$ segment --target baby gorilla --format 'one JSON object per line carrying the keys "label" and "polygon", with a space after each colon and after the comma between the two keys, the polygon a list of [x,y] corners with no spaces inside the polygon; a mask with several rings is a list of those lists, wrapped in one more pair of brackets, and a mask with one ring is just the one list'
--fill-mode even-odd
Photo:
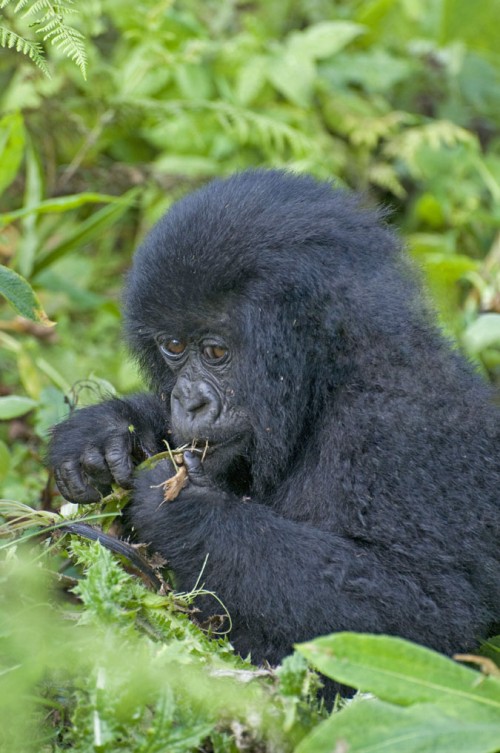
{"label": "baby gorilla", "polygon": [[[274,171],[249,171],[225,180],[217,180],[177,203],[152,231],[136,255],[125,294],[125,319],[129,344],[152,391],[80,410],[54,429],[49,457],[62,495],[76,503],[96,502],[113,481],[134,491],[128,514],[136,536],[167,559],[179,590],[190,591],[203,571],[204,586],[218,595],[232,617],[231,641],[240,654],[277,664],[296,642],[334,631],[348,630],[399,635],[447,653],[470,650],[500,622],[499,512],[500,480],[500,418],[490,391],[465,360],[443,338],[428,315],[399,245],[375,212],[362,209],[359,199],[311,178]],[[186,453],[188,483],[173,502],[163,502],[162,482],[174,472],[168,461],[134,475],[137,458],[164,450],[166,438],[173,447],[196,440],[207,454]],[[201,613],[208,615],[213,604],[200,600]]]}

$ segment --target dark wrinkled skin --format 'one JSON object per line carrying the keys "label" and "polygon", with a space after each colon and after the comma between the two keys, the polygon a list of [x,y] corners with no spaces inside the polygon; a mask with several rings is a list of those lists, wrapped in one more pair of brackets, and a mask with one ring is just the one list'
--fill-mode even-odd
{"label": "dark wrinkled skin", "polygon": [[[357,199],[308,178],[258,171],[215,182],[181,201],[157,224],[136,255],[125,294],[125,319],[128,342],[149,384],[150,392],[80,410],[54,429],[49,458],[62,496],[79,503],[96,502],[114,481],[133,492],[127,515],[136,537],[167,558],[180,590],[191,590],[203,569],[202,582],[222,600],[232,617],[231,641],[241,654],[276,664],[298,642],[337,630],[396,634],[450,654],[471,650],[500,623],[499,511],[500,467],[500,420],[489,389],[431,322],[398,243],[375,214],[362,209]],[[189,482],[173,502],[164,503],[162,482],[174,472],[168,460],[135,475],[134,467],[145,456],[194,439],[209,448],[203,463],[198,452],[186,453]],[[200,600],[201,618],[221,608],[206,598]],[[172,359],[165,347],[186,348]]]}

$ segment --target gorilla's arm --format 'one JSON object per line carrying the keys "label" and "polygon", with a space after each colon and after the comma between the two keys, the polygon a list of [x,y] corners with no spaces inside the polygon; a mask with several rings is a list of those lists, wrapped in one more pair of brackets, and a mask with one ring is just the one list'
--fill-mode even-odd
{"label": "gorilla's arm", "polygon": [[68,419],[53,428],[48,460],[54,472],[59,491],[67,499],[77,503],[91,503],[99,501],[101,495],[107,493],[114,482],[125,488],[131,488],[134,467],[148,456],[165,449],[163,441],[168,435],[168,417],[164,401],[151,394],[138,394],[125,399],[114,399],[75,411]]}
{"label": "gorilla's arm", "polygon": [[[197,459],[191,461],[186,457],[191,482],[174,502],[163,502],[161,483],[170,473],[167,463],[160,463],[155,469],[139,474],[135,482],[135,501],[128,513],[140,539],[165,556],[176,577],[176,589],[189,592],[198,580],[209,590],[216,593],[230,613],[234,626],[229,639],[243,656],[251,649],[253,660],[277,662],[292,649],[294,643],[317,635],[346,629],[367,632],[403,634],[444,650],[470,642],[471,636],[462,633],[462,604],[473,603],[470,586],[456,578],[448,583],[442,572],[439,589],[433,581],[431,565],[425,574],[417,569],[398,572],[388,557],[384,558],[366,543],[358,543],[341,532],[333,533],[281,517],[267,506],[216,490],[203,475]],[[201,600],[202,613],[205,617],[219,609],[214,601]],[[449,611],[448,633],[443,635],[442,620],[435,619],[439,610]]]}

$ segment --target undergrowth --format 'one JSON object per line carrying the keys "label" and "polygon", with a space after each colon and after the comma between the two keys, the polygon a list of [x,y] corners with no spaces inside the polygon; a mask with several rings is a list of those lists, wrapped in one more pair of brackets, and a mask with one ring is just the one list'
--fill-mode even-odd
{"label": "undergrowth", "polygon": [[[53,753],[69,749],[78,753],[237,753],[242,750],[257,753],[314,753],[388,751],[410,753],[498,753],[500,749],[500,638],[489,641],[481,657],[456,657],[481,669],[480,673],[434,652],[398,638],[347,633],[332,634],[301,645],[277,668],[257,667],[234,653],[226,635],[217,632],[218,619],[203,625],[197,623],[196,597],[214,597],[214,616],[225,609],[215,596],[203,590],[202,572],[195,591],[182,595],[173,590],[162,562],[150,559],[142,548],[122,543],[114,554],[104,545],[116,540],[110,533],[111,505],[82,517],[68,504],[61,514],[36,510],[4,499],[0,504],[0,514],[6,521],[0,529],[4,542],[0,547],[0,751],[11,753]],[[322,682],[310,667],[346,686],[365,691],[349,701],[337,697],[332,714],[317,694]],[[90,530],[104,536],[101,542],[87,540]],[[109,533],[88,525],[99,520]],[[80,529],[82,537],[70,532]]]}
{"label": "undergrowth", "polygon": [[[300,655],[289,658],[278,672],[257,667],[235,655],[226,637],[216,635],[196,624],[195,593],[178,595],[165,584],[155,594],[125,562],[98,543],[56,530],[41,544],[34,544],[33,530],[28,528],[20,543],[6,542],[0,573],[2,668],[0,679],[0,751],[52,751],[68,748],[77,751],[170,751],[174,752],[255,750],[286,751],[292,749],[321,716],[320,705],[309,702],[318,682]],[[221,611],[220,603],[214,602],[214,611]]]}

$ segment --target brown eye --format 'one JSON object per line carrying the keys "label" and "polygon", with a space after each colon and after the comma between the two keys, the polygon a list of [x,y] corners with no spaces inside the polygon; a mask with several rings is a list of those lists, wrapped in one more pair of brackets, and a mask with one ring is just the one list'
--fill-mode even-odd
{"label": "brown eye", "polygon": [[184,341],[177,339],[173,338],[168,340],[164,340],[160,342],[160,347],[163,353],[168,357],[177,357],[183,354],[186,348],[186,344]]}
{"label": "brown eye", "polygon": [[208,361],[213,362],[220,361],[226,357],[228,352],[227,348],[221,345],[205,345],[202,351],[204,358]]}

